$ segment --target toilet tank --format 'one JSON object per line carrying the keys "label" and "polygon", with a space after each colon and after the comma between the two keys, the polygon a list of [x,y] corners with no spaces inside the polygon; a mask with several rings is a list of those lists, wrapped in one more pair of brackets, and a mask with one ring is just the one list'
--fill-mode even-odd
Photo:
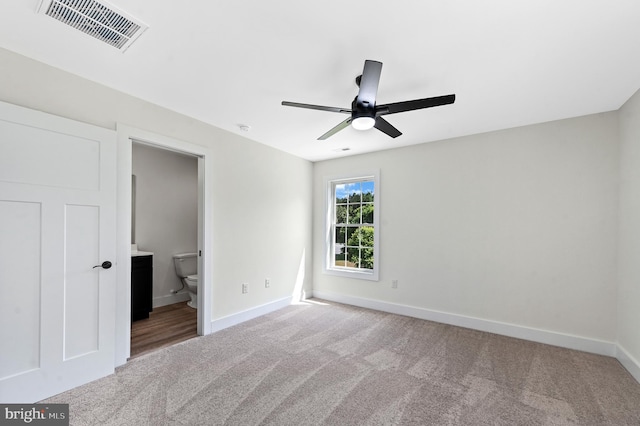
{"label": "toilet tank", "polygon": [[190,275],[197,275],[197,253],[181,253],[173,256],[176,273],[180,278],[184,278]]}

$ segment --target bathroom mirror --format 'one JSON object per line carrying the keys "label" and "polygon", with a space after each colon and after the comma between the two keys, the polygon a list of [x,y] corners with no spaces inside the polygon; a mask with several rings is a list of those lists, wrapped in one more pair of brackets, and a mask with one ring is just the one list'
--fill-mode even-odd
{"label": "bathroom mirror", "polygon": [[131,239],[131,244],[135,244],[135,240],[136,208],[136,176],[132,174],[131,183]]}

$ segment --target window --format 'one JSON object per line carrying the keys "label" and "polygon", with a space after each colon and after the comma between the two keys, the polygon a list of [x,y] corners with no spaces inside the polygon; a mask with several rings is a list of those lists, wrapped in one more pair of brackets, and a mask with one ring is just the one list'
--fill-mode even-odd
{"label": "window", "polygon": [[373,280],[378,280],[378,215],[379,209],[378,178],[379,172],[374,173],[345,177],[325,179],[327,190],[327,230],[325,272],[336,275]]}

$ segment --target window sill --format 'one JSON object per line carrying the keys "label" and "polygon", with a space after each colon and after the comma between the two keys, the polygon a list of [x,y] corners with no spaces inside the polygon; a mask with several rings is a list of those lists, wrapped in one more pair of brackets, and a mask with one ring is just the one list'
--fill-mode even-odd
{"label": "window sill", "polygon": [[324,268],[323,272],[328,275],[338,276],[347,278],[358,279],[373,281],[379,281],[377,271],[366,272],[353,270],[334,268]]}

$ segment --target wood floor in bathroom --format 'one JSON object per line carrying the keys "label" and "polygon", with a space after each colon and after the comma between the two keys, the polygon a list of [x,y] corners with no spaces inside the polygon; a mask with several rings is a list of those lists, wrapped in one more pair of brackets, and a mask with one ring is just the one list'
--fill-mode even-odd
{"label": "wood floor in bathroom", "polygon": [[131,332],[131,340],[130,359],[158,349],[184,341],[197,336],[197,311],[187,306],[186,302],[182,302],[153,309],[148,319],[139,320],[132,323]]}

